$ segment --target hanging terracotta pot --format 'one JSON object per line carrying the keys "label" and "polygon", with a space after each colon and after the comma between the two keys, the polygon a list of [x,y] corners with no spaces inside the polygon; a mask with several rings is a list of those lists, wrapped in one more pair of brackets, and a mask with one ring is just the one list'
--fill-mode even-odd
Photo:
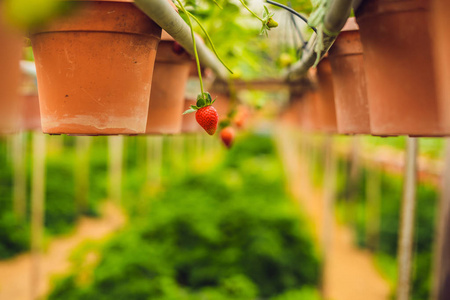
{"label": "hanging terracotta pot", "polygon": [[302,98],[302,109],[300,119],[300,124],[302,129],[308,132],[316,132],[320,130],[321,126],[317,105],[319,96],[317,90],[311,89],[304,94]]}
{"label": "hanging terracotta pot", "polygon": [[[184,133],[189,133],[200,132],[202,129],[195,119],[195,113],[189,113],[191,114],[186,114],[182,116],[182,130],[180,130]],[[192,100],[186,99],[184,102],[184,107],[183,109],[184,111],[189,109],[191,105],[195,105],[196,104],[196,100]]]}
{"label": "hanging terracotta pot", "polygon": [[317,67],[317,71],[316,75],[317,79],[317,88],[318,96],[316,102],[316,106],[320,127],[320,131],[327,133],[337,133],[337,126],[335,104],[333,86],[333,81],[331,67],[328,57],[324,57]]}
{"label": "hanging terracotta pot", "polygon": [[365,71],[367,83],[371,128],[372,132],[377,135],[399,135],[404,134],[418,136],[438,136],[444,133],[440,127],[439,123],[431,45],[432,41],[429,28],[430,20],[430,0],[404,0],[398,1],[380,0],[364,1],[356,13],[357,21],[359,25],[364,52]]}
{"label": "hanging terracotta pot", "polygon": [[37,93],[32,93],[23,95],[22,121],[22,127],[21,125],[22,130],[34,130],[41,131],[41,122],[39,104],[39,98]]}
{"label": "hanging terracotta pot", "polygon": [[433,23],[434,45],[435,63],[439,110],[441,121],[441,125],[444,131],[448,134],[450,130],[450,58],[448,54],[450,53],[450,38],[448,35],[448,31],[450,27],[450,20],[449,16],[450,12],[450,2],[442,0],[434,0],[432,3],[432,17]]}
{"label": "hanging terracotta pot", "polygon": [[18,91],[20,79],[19,61],[22,54],[22,37],[12,29],[2,18],[2,9],[0,5],[0,89],[0,133],[12,133],[18,131],[19,126],[21,103]]}
{"label": "hanging terracotta pot", "polygon": [[300,127],[301,123],[302,109],[303,108],[302,104],[302,100],[298,98],[293,98],[290,102],[284,111],[282,112],[281,117],[283,122],[288,125],[294,127]]}
{"label": "hanging terracotta pot", "polygon": [[53,134],[94,135],[127,134],[145,133],[153,67],[161,32],[161,28],[136,7],[131,0],[68,1],[79,5],[73,15],[58,19],[45,28],[35,30],[31,35],[32,46],[35,54],[43,132]]}
{"label": "hanging terracotta pot", "polygon": [[152,85],[153,85],[148,112],[147,130],[146,134],[175,134],[181,132],[182,120],[182,116],[184,105],[184,97],[185,89],[190,69],[191,57],[183,50],[179,52],[174,48],[176,41],[165,32],[163,32],[162,39],[159,45],[157,53]]}
{"label": "hanging terracotta pot", "polygon": [[354,17],[348,19],[346,24],[328,53],[332,69],[334,94],[335,95],[336,115],[338,132],[344,134],[371,134],[370,125],[369,112],[366,83],[364,69],[364,64],[362,47],[360,39],[358,27]]}

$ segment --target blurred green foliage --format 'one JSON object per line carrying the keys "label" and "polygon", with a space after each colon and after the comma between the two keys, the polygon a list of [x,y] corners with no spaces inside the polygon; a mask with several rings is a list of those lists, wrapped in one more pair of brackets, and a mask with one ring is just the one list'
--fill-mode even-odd
{"label": "blurred green foliage", "polygon": [[[270,137],[250,135],[239,141],[218,165],[202,170],[190,169],[186,175],[180,173],[166,181],[159,193],[145,197],[149,204],[149,210],[136,210],[127,227],[105,244],[81,249],[79,254],[74,256],[74,269],[72,274],[58,281],[49,299],[208,299],[215,300],[230,299],[245,300],[261,298],[282,300],[286,299],[318,299],[317,286],[319,279],[319,260],[309,232],[309,226],[285,191],[282,170]],[[99,262],[85,265],[86,257],[95,252]]]}
{"label": "blurred green foliage", "polygon": [[27,29],[31,27],[41,25],[51,20],[52,18],[62,14],[69,13],[74,8],[73,5],[66,1],[54,0],[3,0],[2,7],[2,14],[9,22],[18,27],[23,29]]}
{"label": "blurred green foliage", "polygon": [[[45,199],[45,234],[50,235],[64,234],[72,230],[81,213],[75,199],[75,179],[74,174],[76,166],[75,153],[75,137],[48,137],[48,150],[46,160]],[[27,214],[24,220],[20,220],[13,210],[13,170],[11,156],[11,139],[6,137],[0,137],[0,259],[7,259],[30,248],[30,211],[32,156],[32,134],[25,134],[27,146],[25,157],[27,189],[26,193],[27,205]],[[106,185],[107,179],[106,168],[107,150],[105,144],[99,143],[91,151],[90,175],[89,202],[87,209],[82,214],[93,216],[98,215],[97,207],[99,202],[106,197]],[[60,141],[55,144],[56,138]]]}

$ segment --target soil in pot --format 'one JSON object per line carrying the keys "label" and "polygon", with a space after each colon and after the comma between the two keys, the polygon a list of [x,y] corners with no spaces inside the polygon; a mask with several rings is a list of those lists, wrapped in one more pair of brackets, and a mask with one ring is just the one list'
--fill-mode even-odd
{"label": "soil in pot", "polygon": [[161,33],[161,28],[143,13],[129,0],[117,0],[113,1],[72,1],[80,4],[75,13],[52,22],[48,27],[35,30],[31,36],[36,62],[43,132],[53,134],[94,135],[129,134],[145,133],[154,62]]}
{"label": "soil in pot", "polygon": [[370,114],[371,129],[374,135],[395,135],[436,136],[444,134],[439,122],[432,51],[431,47],[432,39],[429,26],[430,18],[429,8],[431,2],[427,0],[405,0],[399,1],[374,0],[363,2],[356,15],[364,51],[364,57]]}
{"label": "soil in pot", "polygon": [[358,27],[354,18],[352,16],[347,22],[328,53],[332,69],[334,94],[335,98],[336,114],[338,132],[344,134],[370,134],[370,124],[369,111],[366,82],[364,70],[364,63],[363,52]]}
{"label": "soil in pot", "polygon": [[182,115],[185,102],[185,90],[192,59],[186,52],[178,53],[174,50],[175,41],[167,33],[163,32],[162,40],[158,48],[152,85],[153,85],[148,112],[148,117],[146,134],[175,134],[181,132],[182,120]]}

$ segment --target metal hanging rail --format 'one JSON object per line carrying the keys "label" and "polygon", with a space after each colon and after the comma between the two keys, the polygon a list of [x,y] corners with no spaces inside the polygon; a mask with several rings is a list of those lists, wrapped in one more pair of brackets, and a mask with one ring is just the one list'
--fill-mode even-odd
{"label": "metal hanging rail", "polygon": [[[332,34],[323,33],[323,41],[325,48],[321,53],[321,58],[325,55],[336,39],[338,34],[345,24],[349,16],[354,3],[359,5],[361,1],[345,0],[331,0],[330,5],[324,19],[324,23],[325,31]],[[303,77],[314,64],[316,60],[317,55],[314,50],[317,40],[317,35],[313,34],[310,40],[304,50],[302,59],[288,69],[286,75],[286,80],[292,81]],[[358,7],[354,7],[355,10]]]}
{"label": "metal hanging rail", "polygon": [[[162,0],[135,0],[136,5],[155,22],[175,39],[186,51],[192,55],[194,55],[193,41],[192,41],[190,28],[186,23],[174,9],[168,1]],[[222,80],[227,80],[229,76],[226,69],[209,48],[207,48],[204,42],[200,38],[196,37],[196,42],[200,63],[209,68]]]}

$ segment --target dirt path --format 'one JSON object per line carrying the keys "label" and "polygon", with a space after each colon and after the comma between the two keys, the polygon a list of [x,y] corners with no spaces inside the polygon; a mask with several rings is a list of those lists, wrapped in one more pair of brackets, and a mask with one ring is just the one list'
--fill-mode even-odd
{"label": "dirt path", "polygon": [[[326,300],[389,300],[390,289],[388,284],[381,276],[375,268],[372,255],[367,251],[361,250],[354,246],[352,233],[350,229],[332,220],[332,232],[328,233],[330,237],[327,253],[327,260],[324,271],[324,283],[323,290]],[[277,144],[284,163],[290,191],[305,209],[311,220],[316,237],[318,241],[322,241],[322,230],[324,222],[324,210],[323,191],[314,189],[310,179],[310,175],[306,167],[307,163],[300,158],[298,146],[292,135],[285,130],[277,130]]]}
{"label": "dirt path", "polygon": [[[101,239],[120,228],[124,224],[125,219],[121,211],[115,206],[109,203],[102,208],[103,213],[103,217],[99,219],[83,218],[79,221],[74,233],[69,236],[55,239],[51,242],[47,250],[40,258],[40,270],[39,274],[40,280],[37,291],[40,298],[50,290],[51,277],[56,274],[63,273],[70,268],[69,257],[73,249],[85,240],[97,240]],[[30,270],[31,270],[32,257],[30,253],[26,253],[6,261],[0,261],[0,300],[30,300],[32,295]]]}

